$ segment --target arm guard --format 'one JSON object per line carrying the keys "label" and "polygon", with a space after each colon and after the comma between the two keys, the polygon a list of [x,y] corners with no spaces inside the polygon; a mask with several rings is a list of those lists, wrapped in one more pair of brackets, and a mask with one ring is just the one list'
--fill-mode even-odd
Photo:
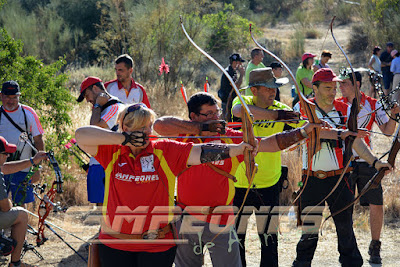
{"label": "arm guard", "polygon": [[278,146],[281,149],[279,150],[283,150],[304,139],[306,137],[301,133],[302,128],[298,129],[292,130],[291,131],[287,131],[280,133],[276,135],[276,139]]}
{"label": "arm guard", "polygon": [[205,163],[215,161],[221,160],[225,159],[230,158],[229,153],[229,147],[225,144],[205,144],[201,146],[201,152],[200,159],[201,163]]}

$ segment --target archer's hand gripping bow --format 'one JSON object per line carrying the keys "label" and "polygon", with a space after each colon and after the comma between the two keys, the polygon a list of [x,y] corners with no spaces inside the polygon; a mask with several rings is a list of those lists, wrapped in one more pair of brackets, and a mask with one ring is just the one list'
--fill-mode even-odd
{"label": "archer's hand gripping bow", "polygon": [[[38,211],[39,221],[38,225],[37,238],[36,242],[38,247],[44,243],[47,239],[44,234],[45,225],[45,221],[50,212],[56,205],[54,203],[55,193],[63,193],[62,183],[63,185],[63,179],[61,171],[59,165],[54,156],[54,152],[51,150],[46,153],[49,160],[55,173],[55,179],[52,184],[48,192],[41,198],[40,197],[40,202]],[[19,139],[25,142],[37,153],[37,149],[31,144],[26,133],[22,133]]]}

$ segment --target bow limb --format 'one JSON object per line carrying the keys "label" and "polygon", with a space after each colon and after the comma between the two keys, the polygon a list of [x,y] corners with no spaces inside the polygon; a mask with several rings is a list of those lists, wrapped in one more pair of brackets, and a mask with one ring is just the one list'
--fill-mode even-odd
{"label": "bow limb", "polygon": [[[243,141],[250,144],[254,146],[256,142],[254,135],[253,126],[254,118],[248,106],[242,97],[240,92],[232,78],[226,70],[216,60],[197,45],[191,38],[187,32],[183,24],[183,19],[180,15],[180,24],[183,32],[186,37],[192,45],[212,62],[221,70],[229,81],[232,87],[235,91],[241,103],[242,109],[242,124],[243,122],[242,128],[244,133],[243,137]],[[246,150],[244,153],[245,157],[244,160],[246,167],[246,176],[248,180],[249,184],[245,196],[241,205],[236,215],[231,221],[227,222],[226,226],[209,242],[212,242],[228,227],[233,224],[243,208],[247,197],[251,187],[254,176],[257,170],[257,166],[251,153],[251,151]]]}
{"label": "bow limb", "polygon": [[[258,43],[253,34],[252,30],[252,26],[250,23],[250,31],[251,37],[254,43],[267,54],[269,55],[279,62],[287,71],[289,75],[293,81],[300,100],[300,104],[301,108],[308,118],[310,123],[321,123],[321,120],[317,116],[315,111],[316,107],[314,103],[310,102],[304,95],[301,91],[294,75],[290,69],[280,58],[270,51],[265,48],[259,43]],[[293,201],[294,204],[299,198],[303,192],[307,183],[311,166],[313,156],[321,149],[320,139],[319,137],[320,133],[320,129],[314,128],[311,134],[307,143],[307,158],[308,170],[306,179],[302,189]]]}
{"label": "bow limb", "polygon": [[58,163],[55,158],[53,151],[49,151],[47,154],[49,160],[55,172],[56,177],[49,191],[40,200],[38,212],[39,221],[38,224],[38,232],[36,241],[38,246],[42,245],[47,239],[44,234],[45,225],[45,221],[49,214],[51,210],[55,205],[54,200],[56,193],[62,193],[63,191],[62,186],[63,182],[63,178]]}
{"label": "bow limb", "polygon": [[[180,15],[180,22],[182,30],[186,37],[192,45],[212,62],[221,70],[229,81],[232,87],[235,91],[241,103],[242,107],[242,113],[246,119],[244,123],[248,125],[244,127],[244,132],[243,141],[250,144],[254,146],[256,142],[254,136],[254,132],[252,126],[254,120],[253,115],[250,110],[248,106],[241,95],[240,92],[232,78],[226,70],[212,57],[196,44],[191,38],[188,34],[183,24],[183,19]],[[251,167],[249,171],[246,171],[247,175],[247,178],[250,182],[252,176],[255,171],[255,167],[254,169],[255,164],[250,164],[250,162],[255,160],[251,157],[251,152],[247,151],[248,152],[244,153],[248,155],[246,157],[248,162],[246,163],[247,167]]]}
{"label": "bow limb", "polygon": [[[322,228],[325,222],[332,217],[335,216],[340,213],[347,209],[353,205],[365,194],[371,189],[373,188],[377,188],[385,175],[385,172],[389,169],[385,167],[379,170],[367,183],[355,199],[343,208],[332,214],[326,218],[322,224],[321,228]],[[393,140],[392,145],[389,151],[388,162],[393,168],[395,164],[395,160],[399,150],[400,150],[399,134],[400,128],[400,123],[397,128],[395,136]]]}
{"label": "bow limb", "polygon": [[[347,123],[347,127],[350,131],[357,132],[358,128],[357,119],[360,108],[360,102],[361,96],[358,88],[357,87],[355,74],[351,63],[347,55],[335,37],[333,31],[333,23],[336,17],[335,15],[330,23],[330,27],[331,35],[335,43],[341,51],[345,58],[351,70],[352,77],[354,82],[354,88],[355,94]],[[349,167],[351,162],[354,158],[352,151],[353,144],[356,137],[354,136],[348,136],[345,140],[345,150],[343,156],[343,167],[344,165],[343,171],[338,180],[332,189],[319,203],[309,210],[306,216],[311,213],[314,208],[320,205],[326,201],[335,191],[338,187],[343,179],[346,173],[346,171]]]}
{"label": "bow limb", "polygon": [[[355,96],[352,103],[351,110],[347,124],[349,131],[357,132],[358,125],[357,124],[357,117],[360,109],[360,105],[361,97],[360,92],[357,86],[355,74],[353,67],[347,55],[335,37],[333,31],[333,24],[336,17],[335,15],[331,21],[330,25],[331,33],[333,39],[335,43],[341,51],[345,58],[351,70],[351,74],[354,82],[353,87],[354,85]],[[345,141],[346,145],[344,154],[343,159],[343,165],[346,166],[347,162],[351,160],[352,150],[352,146],[354,142],[355,136],[348,136]]]}

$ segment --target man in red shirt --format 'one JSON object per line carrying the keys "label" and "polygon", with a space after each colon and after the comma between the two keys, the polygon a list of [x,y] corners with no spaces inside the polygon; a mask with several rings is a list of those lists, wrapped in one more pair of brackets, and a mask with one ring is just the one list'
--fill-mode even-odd
{"label": "man in red shirt", "polygon": [[[344,174],[345,168],[343,160],[344,155],[343,136],[343,129],[349,115],[350,110],[348,105],[335,99],[337,83],[341,81],[330,68],[320,68],[313,76],[312,81],[315,98],[310,99],[316,106],[316,115],[327,122],[331,128],[338,129],[329,133],[333,136],[326,136],[321,141],[321,149],[313,156],[310,167],[309,164],[307,154],[303,152],[303,175],[302,177],[304,185],[301,196],[299,199],[299,211],[308,207],[328,204],[331,214],[335,213],[353,200],[354,196],[349,180],[350,172],[349,167]],[[358,248],[353,229],[353,206],[333,216],[338,239],[338,250],[340,255],[339,260],[342,266],[363,266],[363,260]],[[296,248],[297,256],[292,266],[297,267],[306,266],[310,266],[317,246],[319,236],[317,232],[308,232],[304,230]],[[390,165],[377,159],[366,146],[360,138],[356,138],[354,142],[353,147],[362,158],[371,165],[378,169],[386,166],[391,169]],[[299,110],[300,102],[293,109]],[[342,174],[345,175],[340,179]]]}
{"label": "man in red shirt", "polygon": [[[361,197],[360,202],[361,206],[370,206],[370,215],[371,241],[369,249],[370,263],[381,264],[380,249],[381,244],[380,239],[381,230],[383,225],[383,216],[384,212],[383,205],[383,193],[381,183],[378,188],[371,189]],[[382,104],[377,100],[366,95],[360,91],[361,97],[361,108],[358,114],[357,122],[359,128],[365,128],[370,131],[374,123],[378,126],[382,133],[388,135],[392,135],[396,126],[396,122],[392,119],[390,119],[382,108]],[[371,166],[364,160],[358,157],[354,150],[353,152],[357,156],[352,165],[354,169],[350,178],[354,187],[357,186],[359,193],[376,172],[376,169]],[[356,82],[356,89],[354,86],[353,75],[348,70],[340,76],[340,87],[343,97],[336,99],[351,106],[352,102],[355,97],[355,90],[360,90],[362,81],[362,77],[359,72],[355,72]],[[397,104],[391,111],[392,118],[400,110]],[[364,138],[367,145],[371,148],[371,139],[369,135]]]}
{"label": "man in red shirt", "polygon": [[115,68],[117,79],[109,81],[104,84],[108,93],[117,98],[125,104],[143,103],[149,108],[151,108],[146,92],[141,84],[137,83],[132,77],[133,69],[133,61],[131,57],[127,54],[123,54],[118,57],[115,61]]}
{"label": "man in red shirt", "polygon": [[[244,161],[242,156],[240,156],[190,167],[178,176],[177,203],[183,210],[187,207],[200,206],[201,209],[185,214],[181,220],[177,222],[177,229],[180,230],[181,239],[188,239],[189,243],[178,245],[175,261],[176,266],[201,266],[203,261],[204,246],[208,248],[214,266],[242,266],[240,255],[238,238],[233,226],[235,220],[232,207],[235,191],[233,174],[235,174],[240,162]],[[229,128],[225,129],[223,121],[218,120],[221,114],[216,99],[209,93],[197,93],[190,98],[187,104],[190,120],[185,120],[174,117],[162,117],[155,121],[154,128],[159,134],[170,136],[180,135],[184,138],[177,141],[200,143],[240,143],[242,139],[243,133]],[[282,145],[275,146],[270,143],[271,139],[280,143],[278,135],[273,136],[261,139],[259,148],[260,152],[274,152],[284,149]],[[278,134],[287,141],[292,140],[290,135],[294,133],[304,133],[300,139],[306,138],[308,130],[314,126],[309,125],[304,128]],[[183,226],[190,217],[196,226],[200,223],[203,229],[199,232],[182,232]],[[267,110],[268,118],[274,121],[278,116],[278,110]],[[201,134],[197,139],[190,136]],[[291,110],[286,112],[293,113]]]}

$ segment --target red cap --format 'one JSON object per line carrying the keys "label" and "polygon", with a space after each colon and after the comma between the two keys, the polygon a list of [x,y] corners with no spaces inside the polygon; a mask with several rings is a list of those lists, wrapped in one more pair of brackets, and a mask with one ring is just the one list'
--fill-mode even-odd
{"label": "red cap", "polygon": [[333,82],[338,82],[343,81],[338,77],[337,77],[335,73],[329,68],[321,68],[315,72],[312,79],[312,83],[316,82],[317,81],[326,82],[330,82],[335,81]]}
{"label": "red cap", "polygon": [[307,60],[305,59],[316,57],[316,55],[311,53],[304,53],[302,56],[302,61]]}
{"label": "red cap", "polygon": [[99,78],[91,76],[90,76],[86,78],[85,78],[81,84],[80,89],[80,95],[77,100],[77,102],[82,102],[84,98],[84,93],[86,89],[90,86],[99,82],[101,82],[103,81]]}
{"label": "red cap", "polygon": [[14,153],[17,149],[16,145],[12,144],[9,144],[4,137],[0,136],[0,153],[4,152],[9,153]]}

